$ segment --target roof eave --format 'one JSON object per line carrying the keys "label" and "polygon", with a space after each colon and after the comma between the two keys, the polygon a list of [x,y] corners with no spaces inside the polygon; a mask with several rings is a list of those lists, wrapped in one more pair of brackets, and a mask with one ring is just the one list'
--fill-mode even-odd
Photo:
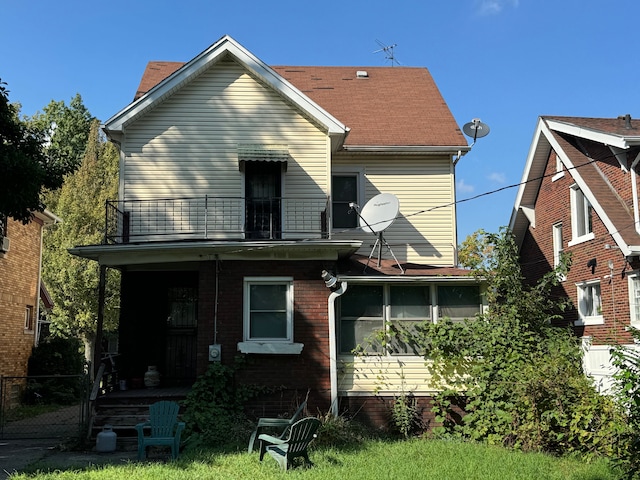
{"label": "roof eave", "polygon": [[293,241],[270,242],[216,241],[180,242],[77,246],[67,250],[73,255],[96,261],[105,266],[117,267],[158,263],[196,262],[216,258],[220,259],[251,260],[274,258],[335,260],[355,253],[363,245],[361,240],[313,240]]}
{"label": "roof eave", "polygon": [[640,136],[636,135],[627,136],[603,132],[599,130],[580,126],[558,120],[546,119],[549,128],[555,131],[573,136],[590,140],[606,145],[617,147],[623,149],[627,149],[633,146],[640,145]]}
{"label": "roof eave", "polygon": [[343,150],[348,152],[357,153],[399,153],[418,154],[422,153],[439,154],[446,154],[448,155],[461,153],[463,154],[469,152],[471,148],[467,145],[453,146],[438,146],[416,145],[344,145]]}

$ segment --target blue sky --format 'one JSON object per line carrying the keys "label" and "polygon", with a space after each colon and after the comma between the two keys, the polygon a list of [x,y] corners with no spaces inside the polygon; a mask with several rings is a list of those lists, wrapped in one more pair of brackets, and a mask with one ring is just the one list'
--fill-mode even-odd
{"label": "blue sky", "polygon": [[477,117],[490,126],[492,133],[478,141],[456,168],[459,240],[481,227],[491,232],[508,223],[517,189],[511,188],[473,200],[466,199],[520,182],[538,115],[613,117],[629,113],[640,122],[640,36],[636,32],[640,3],[636,0],[444,0],[388,1],[368,0],[281,1],[247,0],[232,3],[210,0],[183,0],[177,3],[164,0],[114,0],[104,3],[87,0],[2,0],[0,7],[0,78],[9,85],[10,101],[22,103],[22,114],[32,115],[54,100],[68,101],[79,92],[91,114],[104,121],[131,102],[146,63],[151,60],[188,61],[227,33],[265,62],[272,65],[337,65],[370,66],[390,65],[378,43],[395,44],[394,55],[402,65],[428,67],[460,127]]}

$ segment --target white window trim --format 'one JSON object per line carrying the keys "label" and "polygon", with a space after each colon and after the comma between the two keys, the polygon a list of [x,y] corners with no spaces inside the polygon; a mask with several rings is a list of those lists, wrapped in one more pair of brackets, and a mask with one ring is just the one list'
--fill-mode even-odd
{"label": "white window trim", "polygon": [[[245,277],[243,284],[243,341],[238,343],[237,347],[240,352],[245,353],[276,354],[298,354],[302,351],[304,344],[293,342],[294,336],[294,292],[293,277]],[[250,327],[250,285],[261,284],[265,285],[274,284],[284,284],[286,283],[288,287],[287,292],[286,306],[287,310],[287,337],[282,339],[260,338],[253,339],[249,337]]]}
{"label": "white window trim", "polygon": [[[578,320],[575,321],[575,325],[579,326],[598,325],[604,324],[604,318],[602,314],[590,316],[584,316],[581,310],[580,304],[582,300],[584,289],[589,286],[598,285],[601,287],[601,283],[599,279],[594,280],[578,283],[576,284],[577,288],[578,310]],[[600,305],[602,309],[602,288],[600,288]]]}
{"label": "white window trim", "polygon": [[[574,183],[570,188],[571,227],[572,233],[572,239],[568,244],[568,246],[573,246],[580,243],[591,240],[595,238],[594,232],[592,231],[582,235],[577,235],[579,222],[577,208],[577,197],[579,191],[584,201],[588,203],[588,200],[581,189]],[[587,217],[587,211],[585,211],[585,222]]]}
{"label": "white window trim", "polygon": [[636,328],[640,327],[640,316],[636,317],[635,312],[634,304],[635,302],[633,284],[633,280],[640,280],[640,271],[637,270],[627,274],[628,282],[629,308],[630,324]]}

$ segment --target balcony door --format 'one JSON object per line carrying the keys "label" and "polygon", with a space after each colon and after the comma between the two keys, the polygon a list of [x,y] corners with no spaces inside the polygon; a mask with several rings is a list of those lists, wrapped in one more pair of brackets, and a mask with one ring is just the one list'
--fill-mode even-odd
{"label": "balcony door", "polygon": [[245,227],[246,238],[253,239],[272,239],[281,238],[281,177],[282,173],[281,162],[247,161],[245,165],[245,202],[246,206]]}

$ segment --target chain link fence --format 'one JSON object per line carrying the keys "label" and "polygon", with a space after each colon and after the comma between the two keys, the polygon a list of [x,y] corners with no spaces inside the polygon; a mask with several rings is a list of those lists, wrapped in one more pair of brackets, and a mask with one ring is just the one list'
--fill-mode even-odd
{"label": "chain link fence", "polygon": [[87,423],[89,418],[88,403],[89,378],[87,374],[74,375],[35,376],[23,377],[0,377],[0,439],[76,439],[81,440],[86,434]]}

